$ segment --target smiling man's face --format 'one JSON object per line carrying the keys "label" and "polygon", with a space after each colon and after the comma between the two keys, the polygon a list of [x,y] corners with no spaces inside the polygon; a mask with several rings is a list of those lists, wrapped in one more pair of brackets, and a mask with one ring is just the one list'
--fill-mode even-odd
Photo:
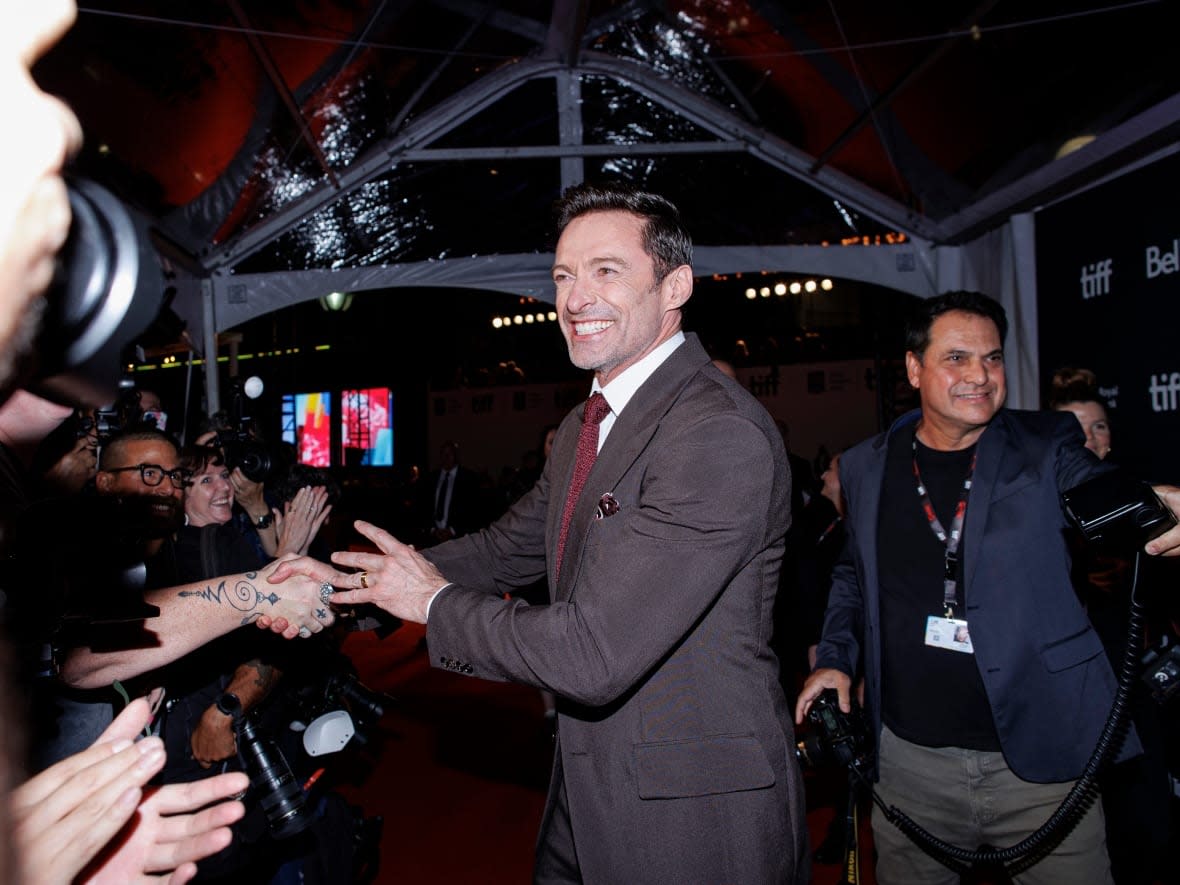
{"label": "smiling man's face", "polygon": [[150,486],[143,482],[141,471],[132,469],[119,469],[142,464],[154,465],[169,473],[179,467],[179,454],[173,446],[161,440],[124,440],[116,453],[104,453],[102,467],[94,477],[99,494],[119,497],[133,504],[138,517],[146,521],[150,537],[162,537],[176,530],[183,519],[183,489],[178,487],[166,475],[158,485]]}
{"label": "smiling man's face", "polygon": [[925,444],[937,448],[964,448],[975,442],[1003,404],[1006,394],[1006,382],[1001,339],[995,323],[987,317],[959,310],[951,310],[937,317],[930,328],[929,343],[923,354],[907,353],[906,362],[909,381],[919,392],[923,414],[919,434]]}
{"label": "smiling man's face", "polygon": [[553,272],[559,321],[574,366],[593,370],[602,386],[652,351],[680,328],[680,308],[691,294],[692,272],[686,265],[675,269],[662,280],[655,279],[653,258],[643,248],[643,219],[629,212],[612,210],[588,213],[572,220],[564,229],[557,245]]}

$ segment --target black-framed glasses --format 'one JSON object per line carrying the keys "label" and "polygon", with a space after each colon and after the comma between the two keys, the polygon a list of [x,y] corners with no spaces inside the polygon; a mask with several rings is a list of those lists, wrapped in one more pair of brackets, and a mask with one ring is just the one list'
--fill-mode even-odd
{"label": "black-framed glasses", "polygon": [[115,468],[102,468],[103,472],[117,473],[119,472],[138,471],[144,484],[150,487],[160,486],[166,476],[171,481],[173,486],[178,489],[184,489],[188,483],[189,477],[189,472],[179,468],[172,470],[165,470],[161,465],[142,463],[137,465]]}

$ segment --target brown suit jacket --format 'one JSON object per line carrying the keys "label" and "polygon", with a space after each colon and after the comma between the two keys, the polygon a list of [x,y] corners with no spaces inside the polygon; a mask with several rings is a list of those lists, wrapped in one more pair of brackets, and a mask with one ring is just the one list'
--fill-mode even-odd
{"label": "brown suit jacket", "polygon": [[[571,474],[583,406],[573,410],[560,428],[539,484],[489,529],[426,551],[454,585],[435,598],[426,631],[432,663],[480,678],[509,680],[552,690],[558,697],[558,749],[581,871],[587,883],[806,883],[809,871],[804,804],[791,720],[769,641],[785,533],[789,524],[789,473],[780,434],[767,412],[749,393],[714,369],[695,336],[690,335],[636,392],[618,419],[600,452],[573,516],[561,576],[552,573],[563,505]],[[499,596],[546,574],[554,591],[551,605],[537,606]],[[618,503],[618,511],[598,519],[599,501],[608,492]]]}

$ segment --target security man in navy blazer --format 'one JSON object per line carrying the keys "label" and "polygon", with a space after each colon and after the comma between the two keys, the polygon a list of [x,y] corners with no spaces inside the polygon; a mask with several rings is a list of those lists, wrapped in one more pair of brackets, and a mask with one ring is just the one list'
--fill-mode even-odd
{"label": "security man in navy blazer", "polygon": [[[1008,322],[999,303],[978,293],[955,292],[924,301],[907,331],[908,380],[919,392],[921,409],[899,419],[887,432],[846,452],[838,468],[846,500],[848,544],[835,571],[816,668],[800,693],[795,716],[799,722],[823,689],[834,688],[847,711],[851,678],[864,666],[866,706],[877,746],[878,794],[943,840],[969,849],[1013,846],[1046,820],[1081,774],[1111,708],[1116,682],[1101,643],[1072,587],[1060,493],[1109,469],[1086,449],[1078,424],[1071,414],[1006,410],[1003,341]],[[1018,883],[1110,883],[1101,806],[1095,802],[1078,826],[1048,857],[1015,878]],[[878,813],[873,818],[880,885],[958,883],[960,876],[924,853]],[[1176,529],[1149,545],[1149,553],[1176,547]],[[1174,512],[1180,499],[1175,488],[1157,489]]]}
{"label": "security man in navy blazer", "polygon": [[[426,624],[431,661],[457,673],[534,685],[557,695],[557,744],[551,786],[537,847],[534,881],[642,885],[807,883],[809,876],[805,808],[790,713],[769,641],[789,513],[790,475],[780,433],[765,409],[742,387],[715,367],[695,336],[680,331],[681,309],[692,292],[691,241],[669,201],[620,186],[580,186],[562,198],[554,271],[558,317],[574,364],[594,372],[593,391],[606,401],[596,436],[580,405],[562,422],[539,483],[490,528],[417,554],[374,526],[357,524],[383,554],[338,553],[334,562],[364,570],[350,575],[306,560],[288,565],[353,592],[337,592],[333,602],[373,602],[404,619]],[[552,590],[550,605],[531,605],[503,594],[545,576]],[[569,495],[578,463],[587,464],[598,452],[579,495]]]}

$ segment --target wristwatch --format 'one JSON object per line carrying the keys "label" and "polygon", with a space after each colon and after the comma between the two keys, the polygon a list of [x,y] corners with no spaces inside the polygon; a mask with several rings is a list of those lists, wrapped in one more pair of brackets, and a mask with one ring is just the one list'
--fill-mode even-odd
{"label": "wristwatch", "polygon": [[258,517],[254,521],[254,525],[258,528],[266,528],[270,527],[273,521],[273,514],[268,511],[267,513]]}
{"label": "wristwatch", "polygon": [[217,709],[223,714],[232,718],[239,714],[241,710],[241,705],[240,700],[234,693],[226,692],[220,695],[216,703]]}

